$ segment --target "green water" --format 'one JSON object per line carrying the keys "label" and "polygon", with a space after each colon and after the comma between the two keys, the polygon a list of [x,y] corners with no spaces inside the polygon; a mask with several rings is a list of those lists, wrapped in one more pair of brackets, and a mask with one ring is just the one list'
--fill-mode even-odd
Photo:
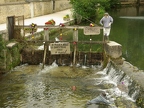
{"label": "green water", "polygon": [[[129,7],[121,9],[117,12],[111,12],[111,16],[114,18],[114,22],[112,26],[111,32],[110,39],[119,43],[122,45],[123,57],[129,62],[140,69],[144,70],[144,16],[144,9],[142,5],[139,9],[138,9],[134,7]],[[122,17],[124,18],[121,18]]]}
{"label": "green water", "polygon": [[[114,23],[112,25],[110,36],[110,40],[113,41],[117,42],[122,45],[122,56],[129,62],[140,69],[144,70],[144,31],[144,6],[140,6],[139,8],[133,7],[125,7],[121,9],[116,10],[118,11],[113,10],[110,12],[109,13],[113,18],[114,19]],[[88,35],[83,35],[83,30],[80,30],[79,35],[79,41],[89,41],[91,38],[93,42],[94,41],[102,41],[103,38],[102,33],[102,29],[100,35],[92,35],[91,37]],[[79,44],[79,51],[89,51],[90,47],[92,50],[93,51],[102,51],[102,45],[96,44],[97,45],[92,44],[91,46],[88,44]],[[65,32],[63,37],[65,41],[69,39],[72,40],[72,34],[66,33]],[[88,27],[88,23],[83,25],[87,25]],[[55,38],[57,36],[56,34]],[[67,38],[64,37],[66,36]],[[122,17],[124,18],[121,18]]]}

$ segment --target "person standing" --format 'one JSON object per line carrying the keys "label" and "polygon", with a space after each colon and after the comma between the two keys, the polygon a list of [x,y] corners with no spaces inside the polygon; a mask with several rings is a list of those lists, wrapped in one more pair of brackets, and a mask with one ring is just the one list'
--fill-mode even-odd
{"label": "person standing", "polygon": [[104,42],[105,40],[109,42],[109,38],[111,27],[112,22],[113,24],[113,18],[107,13],[106,12],[102,18],[101,17],[100,23],[103,27],[103,28]]}

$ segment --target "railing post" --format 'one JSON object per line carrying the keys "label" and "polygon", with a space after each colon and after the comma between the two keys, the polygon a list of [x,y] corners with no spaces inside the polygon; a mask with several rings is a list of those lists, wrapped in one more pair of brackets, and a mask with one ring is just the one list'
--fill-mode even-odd
{"label": "railing post", "polygon": [[77,28],[74,28],[73,31],[73,40],[74,50],[73,61],[73,65],[76,65],[76,56],[77,48],[78,36],[78,32]]}
{"label": "railing post", "polygon": [[45,61],[46,58],[47,46],[45,42],[44,43],[44,53],[43,60],[43,64],[42,69],[44,69],[45,62],[46,60]]}
{"label": "railing post", "polygon": [[[49,32],[48,28],[44,28],[44,42],[45,40],[44,45],[44,50],[43,63],[42,69],[44,69],[45,62],[47,49],[49,50],[48,48],[50,47],[47,48],[47,46],[46,42],[49,41]],[[49,46],[49,44],[47,45]]]}
{"label": "railing post", "polygon": [[49,32],[48,28],[44,28],[44,41],[49,41]]}

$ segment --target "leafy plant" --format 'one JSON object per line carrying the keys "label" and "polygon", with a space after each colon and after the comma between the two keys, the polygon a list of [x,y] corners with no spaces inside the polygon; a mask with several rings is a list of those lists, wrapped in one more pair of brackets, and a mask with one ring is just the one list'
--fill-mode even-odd
{"label": "leafy plant", "polygon": [[110,7],[109,0],[71,0],[70,3],[72,4],[73,10],[73,14],[74,18],[75,18],[77,14],[82,16],[84,20],[85,19],[86,19],[90,20],[95,21],[96,18],[98,14],[96,13],[99,13],[99,9],[100,11],[100,12],[106,8],[109,8]]}
{"label": "leafy plant", "polygon": [[110,2],[110,7],[111,9],[116,8],[120,6],[120,0],[110,0],[109,4]]}
{"label": "leafy plant", "polygon": [[2,35],[0,35],[0,51],[1,51],[5,48],[5,44],[3,40]]}
{"label": "leafy plant", "polygon": [[105,11],[107,11],[112,8],[118,6],[116,5],[120,3],[119,0],[70,0],[71,5],[72,3],[73,13],[73,18],[74,16],[75,20],[78,15],[82,16],[83,20],[88,20],[94,22],[97,20],[99,20],[100,16],[101,18],[102,16],[103,15]]}

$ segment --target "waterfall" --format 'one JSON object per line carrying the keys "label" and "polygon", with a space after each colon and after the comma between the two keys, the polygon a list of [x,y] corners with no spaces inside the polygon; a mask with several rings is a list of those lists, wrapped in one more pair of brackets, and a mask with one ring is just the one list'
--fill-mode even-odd
{"label": "waterfall", "polygon": [[137,98],[139,94],[140,89],[138,85],[137,85],[135,81],[133,81],[130,77],[125,74],[125,72],[124,72],[120,69],[115,66],[112,62],[109,62],[106,68],[105,69],[106,74],[108,75],[109,79],[116,83],[118,88],[123,92],[127,94],[131,99],[135,101]]}
{"label": "waterfall", "polygon": [[[52,64],[53,65],[48,66],[47,64],[44,69],[39,71],[38,73],[39,75],[43,73],[47,73],[55,68],[59,67],[58,66],[56,63],[56,59]],[[41,63],[40,66],[42,65]]]}
{"label": "waterfall", "polygon": [[87,65],[87,55],[85,54],[84,56],[82,68],[89,68],[85,65]]}

